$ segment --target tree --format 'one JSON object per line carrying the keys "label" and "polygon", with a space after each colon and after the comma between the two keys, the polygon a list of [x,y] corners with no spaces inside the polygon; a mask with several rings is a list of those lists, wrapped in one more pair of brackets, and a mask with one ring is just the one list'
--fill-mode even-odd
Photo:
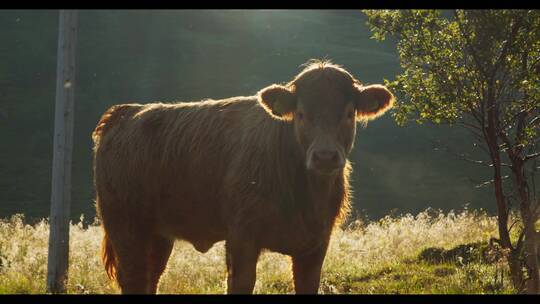
{"label": "tree", "polygon": [[[540,293],[540,283],[538,261],[538,242],[540,235],[535,226],[539,218],[540,206],[537,196],[535,177],[538,167],[540,129],[540,11],[530,10],[463,10],[447,11],[431,10],[377,11],[365,10],[374,39],[384,40],[386,36],[396,37],[402,73],[386,84],[399,96],[394,117],[399,126],[409,121],[442,123],[464,127],[478,140],[486,156],[484,160],[473,160],[478,164],[487,166],[492,169],[493,179],[488,182],[493,186],[498,215],[499,244],[508,251],[508,262],[513,284],[519,292]],[[509,224],[509,215],[512,207],[516,207],[520,225]],[[517,237],[511,238],[511,229],[518,229]]]}

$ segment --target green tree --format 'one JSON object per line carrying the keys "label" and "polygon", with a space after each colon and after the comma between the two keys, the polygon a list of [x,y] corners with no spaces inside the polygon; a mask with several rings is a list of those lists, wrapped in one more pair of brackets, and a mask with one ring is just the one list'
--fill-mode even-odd
{"label": "green tree", "polygon": [[[540,206],[536,191],[535,174],[538,168],[537,159],[540,155],[538,146],[540,121],[540,11],[526,10],[459,10],[451,11],[429,10],[387,10],[377,11],[365,10],[374,39],[384,40],[387,35],[396,38],[402,71],[389,85],[399,97],[394,117],[399,125],[403,125],[409,121],[443,123],[467,128],[478,140],[486,154],[485,160],[473,160],[478,164],[485,165],[492,169],[493,179],[488,182],[493,185],[498,214],[499,244],[509,251],[508,261],[514,287],[521,292],[540,293],[540,284],[538,262],[538,241],[540,237],[535,225],[539,218]],[[508,225],[511,202],[517,202],[520,225]],[[517,239],[510,238],[512,226],[520,228]]]}

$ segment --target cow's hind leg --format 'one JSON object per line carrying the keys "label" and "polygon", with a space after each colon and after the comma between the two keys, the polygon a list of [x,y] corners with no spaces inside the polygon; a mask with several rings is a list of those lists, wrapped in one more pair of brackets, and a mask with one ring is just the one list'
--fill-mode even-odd
{"label": "cow's hind leg", "polygon": [[118,282],[122,290],[122,294],[155,294],[160,277],[164,270],[173,248],[174,240],[155,235],[149,236],[142,234],[140,238],[133,240],[131,246],[125,246],[124,252],[118,252],[117,256],[118,262]]}
{"label": "cow's hind leg", "polygon": [[118,264],[117,273],[117,280],[123,294],[145,294],[149,293],[149,270],[150,266],[148,262],[149,260],[149,239],[131,239],[128,245],[126,241],[122,246],[117,243],[115,245],[116,256]]}
{"label": "cow's hind leg", "polygon": [[151,292],[150,287],[151,278],[150,273],[151,268],[150,257],[152,250],[152,240],[153,234],[148,231],[149,222],[131,214],[131,217],[123,216],[117,216],[116,221],[111,224],[110,220],[107,231],[114,249],[117,266],[116,273],[116,278],[122,293],[123,294],[146,294]]}
{"label": "cow's hind leg", "polygon": [[169,258],[173,248],[174,240],[173,240],[159,236],[155,236],[152,238],[149,259],[148,263],[150,267],[149,280],[149,288],[148,292],[154,294],[157,292],[158,283],[161,276],[164,271]]}

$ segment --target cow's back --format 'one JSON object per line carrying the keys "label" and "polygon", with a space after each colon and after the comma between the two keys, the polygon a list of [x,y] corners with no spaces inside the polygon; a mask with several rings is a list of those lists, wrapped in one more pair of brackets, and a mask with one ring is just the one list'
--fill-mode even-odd
{"label": "cow's back", "polygon": [[95,180],[98,199],[98,211],[103,221],[113,221],[121,214],[128,214],[132,218],[140,218],[143,223],[152,223],[152,228],[158,233],[172,237],[179,237],[192,241],[197,248],[203,251],[214,242],[223,238],[224,225],[220,217],[221,202],[223,195],[221,187],[232,151],[238,146],[241,135],[241,115],[256,102],[246,97],[238,100],[210,101],[195,103],[163,104],[150,104],[144,105],[134,104],[118,105],[108,110],[103,116],[94,133]]}

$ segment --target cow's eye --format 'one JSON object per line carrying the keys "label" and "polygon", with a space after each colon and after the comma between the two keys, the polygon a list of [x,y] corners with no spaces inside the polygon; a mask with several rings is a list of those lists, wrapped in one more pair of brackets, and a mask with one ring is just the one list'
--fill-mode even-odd
{"label": "cow's eye", "polygon": [[299,120],[303,120],[304,116],[302,112],[297,112],[297,119]]}
{"label": "cow's eye", "polygon": [[347,118],[349,119],[353,119],[354,117],[354,111],[351,110],[347,112]]}

